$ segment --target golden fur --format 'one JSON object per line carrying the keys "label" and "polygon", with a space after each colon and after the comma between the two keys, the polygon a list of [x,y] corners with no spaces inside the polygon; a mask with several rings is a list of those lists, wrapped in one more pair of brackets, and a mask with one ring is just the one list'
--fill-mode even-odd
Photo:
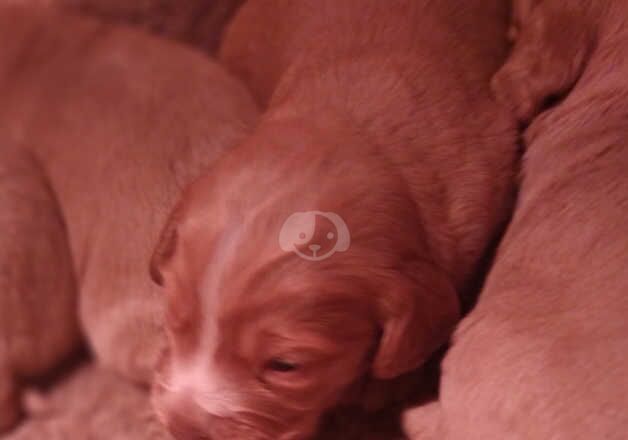
{"label": "golden fur", "polygon": [[100,363],[136,380],[148,383],[162,344],[162,300],[148,275],[148,263],[157,235],[183,187],[230,145],[238,141],[256,118],[256,108],[245,88],[200,53],[126,29],[34,8],[4,6],[0,7],[0,198],[0,243],[3,249],[0,260],[0,429],[10,426],[18,416],[19,383],[46,372],[79,345],[82,331]]}
{"label": "golden fur", "polygon": [[494,92],[524,121],[533,120],[525,132],[525,153],[519,202],[478,304],[457,330],[453,345],[445,359],[440,404],[415,410],[407,422],[418,432],[431,429],[437,440],[512,440],[551,439],[555,440],[624,439],[628,428],[628,371],[625,365],[625,354],[628,350],[628,273],[628,250],[626,214],[628,210],[628,124],[628,33],[628,9],[623,1],[540,0],[519,17],[516,43],[510,58],[493,80]]}
{"label": "golden fur", "polygon": [[[343,402],[364,402],[371,381],[385,381],[415,370],[446,342],[470,293],[470,282],[477,273],[481,261],[509,215],[516,159],[516,123],[491,97],[488,81],[505,57],[508,10],[503,1],[320,1],[276,1],[247,1],[227,31],[220,52],[221,59],[246,82],[266,112],[253,135],[214,164],[209,173],[188,188],[164,233],[154,259],[154,278],[164,285],[168,302],[169,345],[155,388],[155,407],[175,435],[254,440],[301,439],[312,435],[325,411]],[[343,218],[351,234],[351,246],[322,261],[311,262],[284,251],[278,242],[283,222],[294,213],[308,211],[332,212]]]}

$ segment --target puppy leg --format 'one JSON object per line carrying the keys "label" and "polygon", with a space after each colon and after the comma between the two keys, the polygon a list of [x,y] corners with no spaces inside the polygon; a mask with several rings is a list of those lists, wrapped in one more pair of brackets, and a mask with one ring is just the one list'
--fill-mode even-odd
{"label": "puppy leg", "polygon": [[57,364],[75,348],[79,340],[72,266],[64,226],[54,198],[34,160],[26,156],[23,151],[0,149],[0,430],[7,429],[16,422],[20,411],[18,407],[19,393],[18,381],[42,374]]}
{"label": "puppy leg", "polygon": [[522,123],[527,123],[540,112],[550,98],[559,97],[567,93],[576,82],[583,71],[595,41],[594,22],[592,15],[588,13],[586,5],[572,6],[571,2],[539,2],[523,1],[515,4],[514,17],[516,27],[520,27],[516,33],[516,43],[508,60],[492,80],[492,88],[498,99],[514,110],[516,116]]}

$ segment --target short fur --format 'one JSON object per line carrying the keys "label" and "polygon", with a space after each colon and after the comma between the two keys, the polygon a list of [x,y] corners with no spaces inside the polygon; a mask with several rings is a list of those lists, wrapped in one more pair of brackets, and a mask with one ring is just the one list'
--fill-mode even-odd
{"label": "short fur", "polygon": [[149,384],[156,359],[162,348],[162,302],[147,273],[148,262],[160,230],[181,189],[227,147],[241,138],[256,116],[256,107],[244,87],[199,53],[122,28],[32,8],[0,6],[0,245],[0,430],[13,424],[18,416],[19,383],[47,371],[80,344],[80,326],[100,362],[133,379]]}
{"label": "short fur", "polygon": [[[491,97],[488,81],[505,56],[508,7],[503,0],[418,1],[308,0],[296,2],[267,0],[246,2],[227,31],[220,56],[249,86],[267,113],[253,135],[215,165],[209,174],[187,189],[164,234],[154,260],[154,278],[166,287],[170,345],[155,387],[155,404],[163,419],[179,438],[196,435],[219,439],[282,440],[307,438],[315,430],[322,414],[342,401],[365,399],[363,383],[396,378],[421,366],[448,338],[470,293],[469,284],[489,246],[509,215],[516,158],[516,124]],[[314,263],[282,250],[278,241],[283,222],[293,213],[308,211],[332,212],[344,219],[352,236],[349,249]]]}
{"label": "short fur", "polygon": [[138,1],[120,0],[19,0],[24,3],[46,7],[53,7],[65,12],[79,13],[98,18],[112,24],[126,24],[140,27],[152,33],[184,42],[214,54],[218,47],[223,30],[226,24],[244,0],[142,0]]}
{"label": "short fur", "polygon": [[460,326],[444,364],[440,413],[413,420],[441,427],[441,432],[433,438],[453,440],[550,439],[555,440],[624,439],[628,430],[628,376],[624,357],[628,350],[628,239],[628,146],[625,141],[628,134],[628,6],[622,1],[542,0],[523,17],[512,56],[493,80],[495,91],[524,121],[534,120],[525,133],[526,148],[520,199],[511,224],[501,246],[477,307]]}
{"label": "short fur", "polygon": [[29,389],[25,394],[24,399],[29,419],[13,432],[2,437],[3,440],[152,440],[172,440],[172,438],[157,420],[150,407],[148,389],[138,386],[111,372],[92,364],[71,372],[64,380],[50,390]]}

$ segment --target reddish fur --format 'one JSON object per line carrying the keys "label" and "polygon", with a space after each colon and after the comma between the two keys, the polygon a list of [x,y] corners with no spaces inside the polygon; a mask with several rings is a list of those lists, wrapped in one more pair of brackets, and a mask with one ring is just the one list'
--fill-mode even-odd
{"label": "reddish fur", "polygon": [[30,389],[24,395],[29,419],[12,432],[2,436],[2,440],[32,440],[36,439],[57,440],[81,439],[140,440],[172,440],[172,438],[160,424],[150,409],[148,390],[131,383],[118,375],[95,365],[87,365],[72,371],[51,389],[41,390]]}
{"label": "reddish fur", "polygon": [[226,24],[244,0],[143,0],[139,1],[117,0],[3,0],[5,1],[33,5],[40,8],[51,7],[67,13],[78,13],[97,18],[112,24],[126,24],[139,27],[149,32],[165,37],[181,41],[212,53],[217,50],[223,30]]}
{"label": "reddish fur", "polygon": [[[155,403],[174,433],[190,430],[213,438],[298,440],[310,436],[324,411],[347,399],[347,393],[365,378],[390,379],[417,368],[447,339],[460,314],[460,298],[467,299],[468,285],[489,245],[509,214],[516,154],[514,123],[491,98],[488,83],[505,54],[507,9],[503,1],[303,1],[271,1],[245,3],[228,30],[220,56],[248,84],[267,112],[254,135],[215,164],[207,175],[188,188],[164,237],[166,243],[154,260],[155,277],[164,284],[175,321],[170,321],[170,349],[157,380]],[[189,362],[189,352],[199,351],[199,331],[212,319],[222,332],[216,351],[205,353],[217,372],[246,396],[245,411],[225,420],[204,413],[187,396],[167,393],[173,362]],[[316,264],[282,252],[277,241],[282,222],[295,211],[332,211],[344,218],[353,237],[350,249]],[[301,356],[307,345],[316,350],[302,361],[305,370],[288,374],[289,382],[263,368],[268,358],[282,353],[283,344]],[[218,290],[200,299],[201,279],[207,270],[223,264]],[[220,293],[210,312],[196,306]],[[265,340],[265,332],[276,336]]]}
{"label": "reddish fur", "polygon": [[433,438],[450,440],[553,439],[557,440],[624,439],[628,430],[628,376],[624,357],[628,349],[628,276],[626,269],[628,254],[626,214],[628,210],[628,149],[626,145],[628,109],[628,33],[628,8],[624,1],[589,1],[543,0],[525,17],[513,54],[494,80],[495,93],[527,119],[537,114],[548,96],[556,95],[561,101],[537,116],[525,133],[526,148],[520,200],[476,309],[461,325],[444,364],[440,413],[414,422],[440,425],[441,433]]}
{"label": "reddish fur", "polygon": [[244,87],[199,53],[129,30],[44,10],[1,5],[0,16],[0,249],[0,431],[16,422],[20,383],[49,370],[80,344],[79,324],[99,361],[129,378],[148,383],[163,344],[161,300],[146,271],[155,240],[181,189],[225,148],[240,139],[257,114],[254,104]]}

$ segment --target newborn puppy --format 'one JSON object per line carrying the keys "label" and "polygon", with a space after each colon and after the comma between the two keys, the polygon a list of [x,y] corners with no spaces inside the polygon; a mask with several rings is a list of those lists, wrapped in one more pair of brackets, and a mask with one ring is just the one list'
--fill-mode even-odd
{"label": "newborn puppy", "polygon": [[555,105],[539,115],[525,132],[526,149],[520,198],[511,224],[501,246],[477,307],[460,326],[444,364],[441,394],[441,427],[446,432],[435,438],[452,440],[547,439],[563,440],[624,439],[628,430],[628,379],[625,358],[628,348],[628,271],[628,247],[626,215],[628,208],[628,124],[628,34],[624,31],[628,18],[628,5],[622,1],[574,1],[544,0],[525,16],[511,57],[494,79],[495,92],[516,111],[524,122],[535,116],[554,96]]}
{"label": "newborn puppy", "polygon": [[153,278],[165,287],[169,346],[156,379],[154,403],[163,420],[178,438],[283,440],[308,438],[315,432],[322,414],[339,403],[367,401],[370,382],[392,379],[416,369],[447,340],[470,293],[468,287],[490,242],[495,238],[509,213],[516,156],[514,121],[492,100],[488,81],[505,57],[508,8],[503,1],[309,1],[252,1],[244,5],[227,32],[220,57],[248,83],[267,113],[253,135],[219,160],[206,175],[187,188],[164,233],[153,260]]}
{"label": "newborn puppy", "polygon": [[0,6],[0,227],[0,429],[12,425],[18,414],[19,383],[45,372],[73,350],[80,342],[78,310],[80,314],[80,325],[100,362],[135,380],[149,383],[157,356],[162,347],[162,306],[146,268],[160,231],[183,186],[231,144],[239,140],[256,116],[255,104],[244,88],[215,64],[187,49],[127,29],[110,27],[96,22],[36,9]]}

